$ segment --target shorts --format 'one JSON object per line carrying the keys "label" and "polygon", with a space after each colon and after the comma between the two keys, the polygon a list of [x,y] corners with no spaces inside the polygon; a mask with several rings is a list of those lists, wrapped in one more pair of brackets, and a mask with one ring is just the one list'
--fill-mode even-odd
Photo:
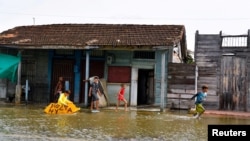
{"label": "shorts", "polygon": [[91,98],[92,101],[98,101],[99,99],[97,93],[92,93]]}
{"label": "shorts", "polygon": [[205,112],[205,109],[202,104],[196,104],[196,111],[201,114]]}
{"label": "shorts", "polygon": [[120,101],[124,101],[125,97],[124,99],[124,95],[119,94],[118,97],[119,102]]}

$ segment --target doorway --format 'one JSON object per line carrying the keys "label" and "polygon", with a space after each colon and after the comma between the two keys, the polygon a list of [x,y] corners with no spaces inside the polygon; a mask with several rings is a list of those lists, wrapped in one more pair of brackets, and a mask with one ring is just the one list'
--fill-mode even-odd
{"label": "doorway", "polygon": [[139,69],[138,72],[138,81],[137,98],[137,104],[138,106],[143,105],[149,105],[154,103],[154,70],[150,69]]}
{"label": "doorway", "polygon": [[64,81],[68,81],[69,83],[69,88],[71,92],[69,99],[73,101],[74,97],[74,64],[75,64],[73,59],[54,59],[53,61],[52,76],[51,83],[52,87],[51,88],[50,101],[52,102],[54,99],[54,95],[55,87],[58,81],[58,79],[61,75],[64,79]]}

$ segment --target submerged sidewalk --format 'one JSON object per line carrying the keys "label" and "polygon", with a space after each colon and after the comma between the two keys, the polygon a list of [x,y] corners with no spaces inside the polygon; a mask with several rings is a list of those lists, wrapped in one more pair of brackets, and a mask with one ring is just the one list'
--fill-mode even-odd
{"label": "submerged sidewalk", "polygon": [[213,114],[214,115],[226,115],[230,116],[243,117],[249,117],[250,119],[250,112],[236,111],[228,111],[214,110],[206,110],[204,114],[209,115]]}
{"label": "submerged sidewalk", "polygon": [[[250,112],[238,111],[231,111],[215,110],[206,110],[204,114],[205,115],[210,115],[227,116],[233,116],[237,117],[250,118]],[[144,108],[144,106],[140,107],[139,106],[137,107],[128,107],[129,110],[134,111],[145,111],[160,112],[160,108],[158,107],[145,106]],[[0,99],[0,105],[6,106],[10,105],[14,106],[16,104],[12,103],[6,103],[5,101],[1,101]],[[106,107],[100,107],[104,109],[115,110],[115,106],[110,106]],[[120,105],[119,110],[123,110],[124,109],[122,105],[121,107]],[[26,105],[24,104],[19,104],[19,106],[22,105]],[[166,109],[167,112],[170,109]],[[42,104],[43,105],[47,106],[46,105],[46,104]],[[33,105],[37,105],[35,104],[30,104]],[[41,105],[41,104],[37,104],[40,105]],[[29,103],[28,105],[30,105]],[[176,111],[178,111],[177,109]]]}
{"label": "submerged sidewalk", "polygon": [[[250,112],[238,111],[231,111],[215,110],[206,110],[204,114],[207,115],[212,115],[225,116],[229,116],[242,117],[247,118],[249,117],[250,119]],[[160,112],[160,108],[152,107],[128,107],[129,110],[144,111]],[[105,109],[113,110],[116,108],[113,106],[108,107],[102,108]],[[123,110],[124,109],[121,105],[121,107],[119,107],[119,110]],[[172,110],[166,109],[166,111],[170,111]],[[177,109],[176,111],[178,111]]]}

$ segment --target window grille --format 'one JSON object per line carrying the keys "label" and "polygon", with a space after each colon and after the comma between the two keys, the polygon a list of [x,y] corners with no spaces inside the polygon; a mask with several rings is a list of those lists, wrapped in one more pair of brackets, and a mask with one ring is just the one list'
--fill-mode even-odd
{"label": "window grille", "polygon": [[58,55],[74,55],[74,50],[63,49],[61,50],[62,49],[57,49],[56,51],[55,49],[55,54]]}
{"label": "window grille", "polygon": [[[90,56],[93,57],[104,57],[104,51],[102,50],[94,50],[90,52]],[[86,51],[83,51],[83,56],[86,56]]]}
{"label": "window grille", "polygon": [[247,47],[247,36],[225,36],[223,37],[222,38],[222,47]]}
{"label": "window grille", "polygon": [[151,51],[134,51],[134,55],[133,58],[136,59],[155,59],[155,52]]}

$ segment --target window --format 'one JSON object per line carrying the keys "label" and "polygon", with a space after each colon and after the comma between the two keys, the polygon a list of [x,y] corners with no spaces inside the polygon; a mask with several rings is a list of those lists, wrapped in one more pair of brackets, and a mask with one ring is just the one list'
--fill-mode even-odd
{"label": "window", "polygon": [[155,52],[151,51],[134,51],[134,55],[133,58],[136,59],[155,59]]}
{"label": "window", "polygon": [[62,49],[57,49],[56,51],[55,49],[55,54],[58,55],[74,55],[74,50]]}
{"label": "window", "polygon": [[[93,50],[91,51],[90,52],[90,56],[93,57],[104,57],[104,51],[102,50]],[[86,51],[83,51],[83,56],[86,56]]]}

